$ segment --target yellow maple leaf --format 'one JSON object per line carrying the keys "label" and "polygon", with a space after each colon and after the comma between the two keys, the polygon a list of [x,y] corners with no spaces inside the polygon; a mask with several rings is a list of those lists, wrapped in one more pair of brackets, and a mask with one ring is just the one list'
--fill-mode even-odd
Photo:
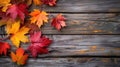
{"label": "yellow maple leaf", "polygon": [[47,13],[43,11],[39,11],[38,9],[34,9],[34,11],[30,13],[31,19],[30,17],[31,23],[34,23],[40,27],[43,25],[43,22],[48,22],[48,16],[47,18],[48,14]]}
{"label": "yellow maple leaf", "polygon": [[26,27],[22,27],[20,30],[20,21],[16,21],[18,22],[14,22],[13,24],[7,24],[6,30],[9,35],[13,35],[10,37],[10,39],[14,45],[18,48],[20,43],[20,41],[24,43],[28,42],[29,41],[27,37],[26,35],[25,37],[26,32],[27,34],[29,30],[30,29]]}
{"label": "yellow maple leaf", "polygon": [[5,12],[6,12],[7,9],[10,4],[11,6],[10,1],[11,0],[0,0],[0,7],[2,7],[2,11]]}

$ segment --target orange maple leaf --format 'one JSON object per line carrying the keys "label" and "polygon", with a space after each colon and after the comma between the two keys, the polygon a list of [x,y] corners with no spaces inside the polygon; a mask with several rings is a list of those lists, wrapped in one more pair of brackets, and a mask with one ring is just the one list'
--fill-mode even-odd
{"label": "orange maple leaf", "polygon": [[[55,6],[56,5],[56,1],[58,0],[33,0],[33,3],[36,5],[41,5],[45,4],[51,6]],[[32,0],[27,0],[27,4],[31,4]]]}
{"label": "orange maple leaf", "polygon": [[24,56],[24,49],[22,48],[18,48],[16,51],[16,55],[14,52],[10,52],[12,53],[10,54],[13,62],[17,62],[18,65],[24,65],[25,64],[27,59],[28,59],[28,54],[25,54]]}
{"label": "orange maple leaf", "polygon": [[33,3],[36,5],[42,5],[42,4],[41,0],[33,0]]}
{"label": "orange maple leaf", "polygon": [[47,13],[43,11],[39,11],[38,9],[34,9],[34,11],[30,13],[31,19],[30,17],[31,23],[35,23],[35,24],[39,26],[37,27],[41,27],[43,24],[43,22],[48,22],[48,17],[47,16],[48,14]]}

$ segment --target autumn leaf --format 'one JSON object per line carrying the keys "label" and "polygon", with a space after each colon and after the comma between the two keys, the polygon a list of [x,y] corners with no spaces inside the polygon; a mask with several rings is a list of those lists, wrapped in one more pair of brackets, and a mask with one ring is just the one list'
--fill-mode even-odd
{"label": "autumn leaf", "polygon": [[26,32],[27,34],[29,30],[29,28],[25,27],[25,26],[21,28],[20,27],[20,21],[16,21],[18,22],[14,22],[13,24],[7,24],[6,30],[9,36],[10,35],[11,35],[10,39],[14,45],[18,48],[20,43],[20,41],[24,43],[28,42],[29,41],[27,37],[26,35],[25,37]]}
{"label": "autumn leaf", "polygon": [[0,20],[0,26],[1,26],[5,25],[7,20],[2,20],[4,19]]}
{"label": "autumn leaf", "polygon": [[42,4],[41,0],[33,0],[34,4],[37,5],[42,5]]}
{"label": "autumn leaf", "polygon": [[29,7],[33,2],[35,5],[39,5],[42,4],[41,0],[12,0],[12,3],[26,3]]}
{"label": "autumn leaf", "polygon": [[26,3],[28,7],[29,6],[32,4],[32,0],[12,0],[10,1],[14,4],[15,2],[15,4],[20,3]]}
{"label": "autumn leaf", "polygon": [[26,22],[24,23],[26,23],[25,26],[29,28],[30,28],[30,33],[32,33],[36,31],[39,31],[41,29],[35,24],[31,23],[28,21]]}
{"label": "autumn leaf", "polygon": [[52,21],[51,25],[57,29],[58,30],[62,29],[61,28],[61,27],[65,27],[66,26],[65,19],[62,15],[63,14],[58,14],[54,19],[53,17]]}
{"label": "autumn leaf", "polygon": [[0,26],[7,24],[9,22],[11,22],[11,18],[7,17],[5,12],[2,12],[0,9]]}
{"label": "autumn leaf", "polygon": [[46,5],[52,6],[56,5],[56,0],[42,0],[40,1],[44,3],[42,4],[48,4]]}
{"label": "autumn leaf", "polygon": [[31,45],[28,47],[28,49],[32,54],[33,57],[36,57],[38,53],[39,54],[44,54],[48,53],[48,49],[47,48],[51,43],[52,41],[48,38],[44,36],[41,35],[41,32],[38,31],[38,32],[31,33],[30,36]]}
{"label": "autumn leaf", "polygon": [[18,65],[24,65],[26,62],[28,58],[28,54],[23,54],[25,53],[23,48],[19,48],[16,50],[16,54],[13,52],[12,51],[10,55],[11,57],[13,62],[17,62]]}
{"label": "autumn leaf", "polygon": [[29,7],[32,3],[32,0],[25,0],[25,1]]}
{"label": "autumn leaf", "polygon": [[33,0],[34,4],[37,5],[48,4],[46,5],[52,6],[56,5],[56,0]]}
{"label": "autumn leaf", "polygon": [[9,49],[10,49],[10,45],[6,42],[0,42],[0,54],[1,56],[3,52],[5,56],[6,56],[8,48]]}
{"label": "autumn leaf", "polygon": [[12,22],[15,22],[11,20],[13,19],[6,17],[4,19],[3,17],[0,21],[0,26],[2,26],[7,24],[9,24],[7,25],[12,24]]}
{"label": "autumn leaf", "polygon": [[2,8],[0,8],[0,17],[1,19],[6,16],[6,13],[2,11]]}
{"label": "autumn leaf", "polygon": [[39,31],[40,30],[38,26],[34,24],[29,24],[28,28],[29,26],[30,30],[31,34],[32,32]]}
{"label": "autumn leaf", "polygon": [[47,13],[43,11],[39,11],[38,9],[34,9],[34,11],[30,13],[31,19],[30,17],[31,23],[37,24],[35,25],[39,25],[37,26],[40,27],[43,25],[43,22],[48,22],[48,17],[47,16],[48,14]]}
{"label": "autumn leaf", "polygon": [[27,5],[23,3],[19,3],[21,4],[14,4],[9,7],[6,13],[8,15],[14,20],[19,17],[23,22],[26,14],[27,15],[28,14]]}
{"label": "autumn leaf", "polygon": [[7,7],[11,5],[10,3],[10,0],[0,0],[0,7],[2,7],[2,11],[5,12],[7,12],[5,11],[9,8]]}

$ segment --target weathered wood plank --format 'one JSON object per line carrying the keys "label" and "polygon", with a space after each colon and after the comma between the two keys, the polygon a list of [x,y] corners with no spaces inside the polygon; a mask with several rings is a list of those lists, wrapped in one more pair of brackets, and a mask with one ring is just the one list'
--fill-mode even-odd
{"label": "weathered wood plank", "polygon": [[0,29],[0,36],[2,34],[6,34],[4,26],[1,26]]}
{"label": "weathered wood plank", "polygon": [[[120,58],[86,58],[82,57],[84,58],[42,58],[32,59],[30,58],[25,66],[21,66],[24,67],[120,67]],[[0,67],[22,67],[20,66],[19,66],[13,63],[11,59],[9,58],[0,58]]]}
{"label": "weathered wood plank", "polygon": [[[52,27],[51,26],[50,21],[51,21],[50,19],[49,23],[44,25],[42,29],[43,34],[120,34],[120,19],[119,21],[120,17],[120,14],[117,14],[113,13],[111,14],[63,14],[67,19],[66,21],[67,27],[62,29],[61,31],[58,31]],[[1,28],[0,33],[1,34],[5,34],[5,32],[3,28]],[[50,18],[53,18],[51,17],[57,15],[55,14],[50,14]]]}
{"label": "weathered wood plank", "polygon": [[[49,54],[41,55],[38,56],[40,57],[62,57],[66,56],[64,57],[71,56],[120,56],[120,35],[71,35],[73,36],[69,35],[52,35],[54,36],[50,35],[52,36],[47,36],[50,37],[53,41],[53,42],[49,48],[49,52],[50,52]],[[31,43],[23,44],[23,42],[21,46],[26,50],[27,48],[30,44]],[[12,47],[11,50],[15,50],[16,49],[12,44],[11,41],[8,40],[8,41],[12,46],[10,47]]]}
{"label": "weathered wood plank", "polygon": [[[68,0],[56,0],[58,1],[56,6],[55,7],[45,6],[47,5],[42,6],[43,8],[42,9],[49,12],[120,12],[120,8],[119,3],[120,5],[120,0],[98,0],[100,1],[96,0],[70,0],[72,1]],[[31,9],[33,9],[37,6],[32,6]],[[40,9],[40,7],[36,7],[39,9]]]}
{"label": "weathered wood plank", "polygon": [[66,24],[67,22],[67,27],[61,30],[61,31],[62,32],[58,31],[52,27],[51,26],[50,24],[47,25],[43,27],[42,32],[43,30],[43,34],[120,34],[120,19],[119,21],[120,15],[118,14],[64,14],[64,15],[67,19]]}

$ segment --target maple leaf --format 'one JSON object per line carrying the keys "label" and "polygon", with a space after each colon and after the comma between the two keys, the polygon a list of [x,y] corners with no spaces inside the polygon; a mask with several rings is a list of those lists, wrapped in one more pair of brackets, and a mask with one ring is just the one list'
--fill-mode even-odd
{"label": "maple leaf", "polygon": [[43,22],[48,22],[48,17],[47,16],[48,14],[47,13],[43,11],[39,11],[38,9],[34,9],[34,11],[30,13],[30,16],[33,16],[30,18],[31,22],[31,23],[35,23],[35,24],[39,26],[37,27],[41,27],[43,24]]}
{"label": "maple leaf", "polygon": [[56,0],[40,0],[45,4],[46,4],[50,6],[52,6],[56,5]]}
{"label": "maple leaf", "polygon": [[61,27],[65,27],[66,26],[65,19],[62,15],[63,14],[58,14],[54,19],[53,17],[52,21],[51,25],[57,29],[58,30],[62,29],[61,28]]}
{"label": "maple leaf", "polygon": [[8,48],[9,49],[10,49],[10,45],[6,42],[0,42],[0,54],[1,56],[3,52],[5,56],[6,56]]}
{"label": "maple leaf", "polygon": [[1,19],[6,16],[6,13],[2,11],[2,8],[0,8],[0,17]]}
{"label": "maple leaf", "polygon": [[16,54],[13,52],[12,51],[10,55],[11,57],[13,62],[17,62],[18,65],[24,65],[25,64],[27,59],[28,59],[28,54],[23,54],[25,53],[23,48],[19,48],[16,50]]}
{"label": "maple leaf", "polygon": [[23,21],[24,21],[25,15],[26,14],[27,16],[28,12],[27,9],[27,5],[23,3],[19,3],[21,4],[14,4],[9,7],[6,13],[8,15],[14,20],[18,17]]}
{"label": "maple leaf", "polygon": [[32,0],[25,0],[25,1],[29,7],[32,3]]}
{"label": "maple leaf", "polygon": [[29,28],[25,27],[25,26],[21,28],[20,27],[20,21],[16,21],[18,22],[14,22],[13,24],[7,24],[6,30],[9,36],[11,34],[10,40],[11,40],[13,44],[17,47],[19,47],[20,41],[25,43],[29,41],[27,37],[26,35],[25,37],[26,32],[27,34],[29,30]]}
{"label": "maple leaf", "polygon": [[36,57],[38,53],[39,54],[44,54],[48,53],[48,49],[47,48],[51,43],[53,41],[49,40],[50,39],[46,37],[41,35],[41,32],[38,31],[38,32],[31,33],[30,36],[31,45],[28,47],[28,49],[32,54],[33,57]]}
{"label": "maple leaf", "polygon": [[5,12],[7,12],[5,11],[9,8],[7,7],[11,5],[10,3],[10,0],[0,0],[0,7],[2,7],[2,11]]}
{"label": "maple leaf", "polygon": [[26,27],[30,28],[30,33],[32,33],[36,31],[39,31],[41,29],[35,24],[31,23],[28,21],[24,23],[27,23],[25,24],[26,26]]}
{"label": "maple leaf", "polygon": [[0,26],[2,26],[8,24],[8,25],[12,23],[13,22],[11,18],[5,17],[1,19],[0,22]]}
{"label": "maple leaf", "polygon": [[27,3],[27,0],[11,0],[11,3],[14,4],[23,3]]}
{"label": "maple leaf", "polygon": [[1,11],[0,9],[0,26],[2,26],[8,23],[9,23],[13,22],[11,18],[7,16],[6,17],[6,13]]}
{"label": "maple leaf", "polygon": [[41,0],[33,0],[34,4],[37,5],[42,5],[42,4]]}
{"label": "maple leaf", "polygon": [[0,20],[0,26],[1,26],[5,25],[7,20],[2,20],[4,19]]}

